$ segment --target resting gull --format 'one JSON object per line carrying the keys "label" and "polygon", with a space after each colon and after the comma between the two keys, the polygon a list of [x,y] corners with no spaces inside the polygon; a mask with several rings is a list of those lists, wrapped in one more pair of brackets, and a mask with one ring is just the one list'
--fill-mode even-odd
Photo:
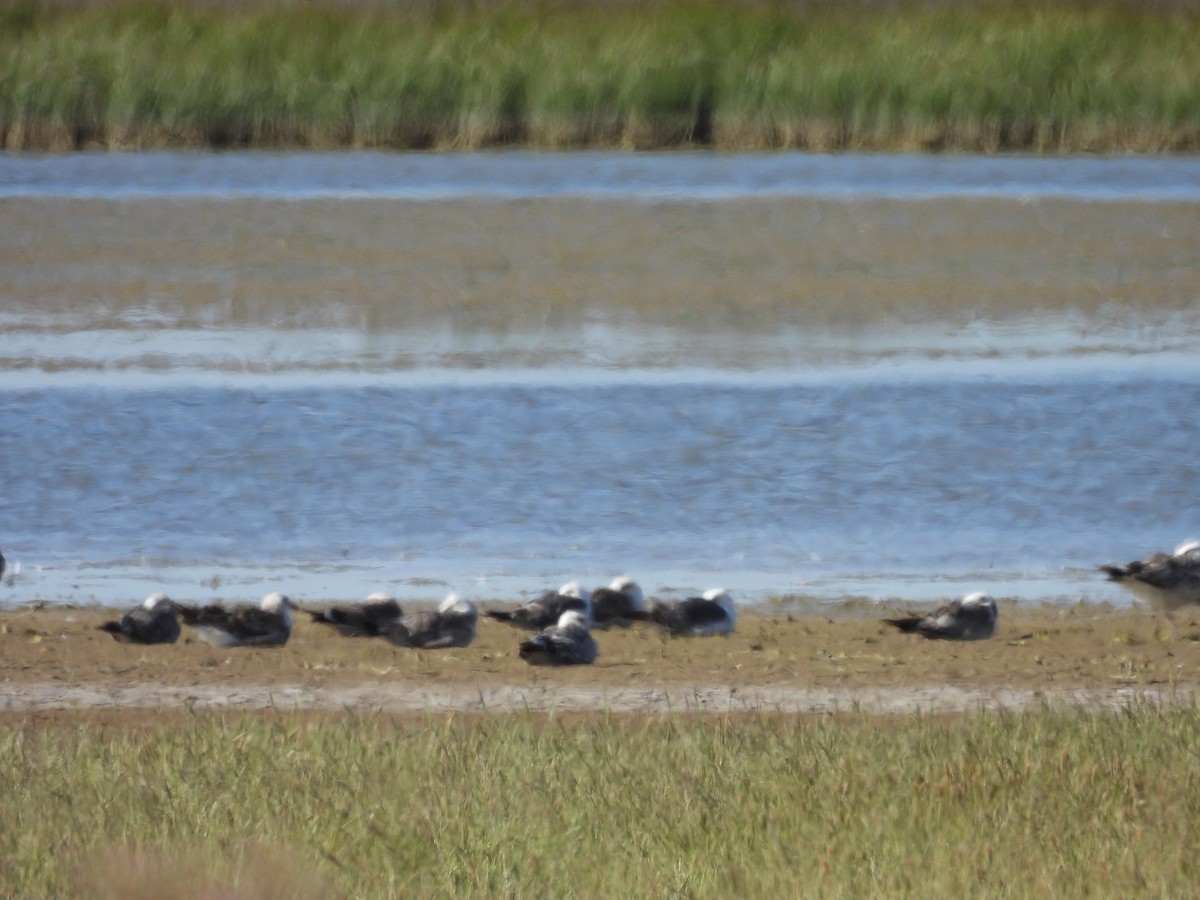
{"label": "resting gull", "polygon": [[728,635],[734,631],[736,624],[736,613],[733,599],[724,588],[713,588],[704,592],[702,596],[669,603],[655,602],[644,613],[635,613],[632,617],[655,622],[673,636],[695,636]]}
{"label": "resting gull", "polygon": [[97,626],[99,630],[109,633],[117,642],[146,644],[174,644],[180,635],[180,627],[174,603],[163,593],[151,594],[140,606],[124,614],[119,621],[109,621]]}
{"label": "resting gull", "polygon": [[175,604],[184,622],[196,631],[199,637],[206,642],[219,647],[250,646],[279,646],[287,643],[293,626],[288,610],[298,608],[291,600],[280,592],[271,592],[263,598],[259,607],[244,605],[228,608],[216,603],[200,608]]}
{"label": "resting gull", "polygon": [[591,592],[591,603],[593,620],[596,627],[605,628],[613,625],[626,627],[636,615],[644,610],[645,604],[643,593],[639,585],[631,578],[624,576],[615,579],[606,587],[598,588]]}
{"label": "resting gull", "polygon": [[397,601],[385,593],[377,592],[369,595],[365,603],[357,604],[336,605],[322,611],[304,609],[312,618],[314,622],[333,626],[344,636],[352,637],[381,635],[402,616],[402,611]]}
{"label": "resting gull", "polygon": [[1200,605],[1200,540],[1189,540],[1180,545],[1172,554],[1158,552],[1124,566],[1103,565],[1098,568],[1107,574],[1110,580],[1130,590],[1133,595],[1166,615],[1173,637],[1178,637],[1172,613],[1183,607]]}
{"label": "resting gull", "polygon": [[940,606],[932,613],[924,616],[912,615],[907,617],[882,620],[906,633],[915,632],[929,639],[976,640],[991,638],[994,634],[998,615],[995,599],[983,592],[975,592]]}
{"label": "resting gull", "polygon": [[427,649],[438,649],[468,646],[475,637],[478,612],[473,602],[451,592],[435,610],[411,613],[390,624],[380,633],[399,646]]}
{"label": "resting gull", "polygon": [[546,628],[520,644],[519,653],[521,658],[534,665],[580,665],[594,663],[598,654],[598,648],[595,640],[589,632],[585,614],[578,610],[568,610],[562,614],[557,623]]}
{"label": "resting gull", "polygon": [[510,611],[489,610],[486,614],[491,618],[507,622],[523,629],[538,630],[546,628],[557,623],[565,611],[574,610],[581,612],[587,622],[591,617],[590,593],[576,582],[569,582],[555,591],[549,591],[537,598],[527,602]]}

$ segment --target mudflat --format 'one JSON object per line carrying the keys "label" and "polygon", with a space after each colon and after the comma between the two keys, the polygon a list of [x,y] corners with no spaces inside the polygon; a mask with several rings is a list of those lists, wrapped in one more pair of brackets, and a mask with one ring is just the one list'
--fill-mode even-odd
{"label": "mudflat", "polygon": [[714,328],[775,333],[782,326],[854,334],[865,328],[1019,320],[1031,315],[1080,314],[1107,324],[1192,309],[1195,204],[968,198],[918,200],[755,198],[716,203],[538,199],[509,202],[368,200],[91,200],[14,198],[0,204],[0,288],[6,312],[43,321],[50,329],[206,328],[221,327],[396,329],[448,324],[456,333],[534,331],[600,320],[627,327],[658,326],[706,333]]}
{"label": "mudflat", "polygon": [[647,624],[597,633],[601,658],[592,666],[549,669],[528,666],[515,652],[525,633],[506,624],[481,619],[477,640],[465,650],[419,651],[395,647],[381,639],[344,637],[306,618],[299,622],[285,647],[218,649],[201,642],[187,628],[177,645],[147,646],[120,644],[96,627],[117,614],[110,609],[51,606],[0,611],[0,715],[86,710],[134,718],[169,709],[378,711],[387,713],[544,711],[649,713],[672,711],[826,713],[855,710],[880,713],[958,712],[1062,703],[1114,709],[1131,702],[1191,702],[1200,683],[1200,630],[1191,616],[1178,616],[1179,637],[1173,640],[1165,622],[1148,611],[1082,603],[1066,606],[1001,605],[1001,623],[995,639],[970,643],[931,641],[898,632],[856,606],[830,615],[742,614],[735,635],[715,638],[669,639]]}

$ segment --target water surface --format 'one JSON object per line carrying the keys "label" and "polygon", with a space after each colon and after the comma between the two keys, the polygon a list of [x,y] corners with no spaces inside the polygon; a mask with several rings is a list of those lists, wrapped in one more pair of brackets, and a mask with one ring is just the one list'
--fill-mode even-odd
{"label": "water surface", "polygon": [[375,589],[426,602],[454,589],[493,603],[576,579],[593,586],[628,572],[652,594],[682,594],[722,584],[747,603],[819,606],[853,596],[892,604],[923,603],[981,588],[1021,601],[1126,600],[1093,569],[1198,535],[1200,348],[1197,162],[1186,159],[1055,159],[766,155],[484,154],[455,156],[364,154],[89,154],[57,157],[0,157],[0,542],[15,573],[0,599],[130,603],[160,588],[184,599],[250,600],[277,586],[308,601],[362,597]]}
{"label": "water surface", "polygon": [[39,196],[90,198],[238,197],[287,199],[358,198],[426,200],[477,197],[511,199],[561,196],[722,201],[742,197],[850,197],[927,198],[961,196],[996,197],[1058,197],[1095,200],[1194,201],[1200,199],[1200,159],[1184,156],[1053,157],[952,155],[657,152],[648,153],[499,151],[487,153],[279,152],[214,152],[159,152],[36,155],[0,154],[0,197]]}

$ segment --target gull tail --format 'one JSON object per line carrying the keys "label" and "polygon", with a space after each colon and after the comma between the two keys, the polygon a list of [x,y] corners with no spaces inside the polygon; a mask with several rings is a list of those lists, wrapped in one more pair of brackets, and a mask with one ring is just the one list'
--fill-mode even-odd
{"label": "gull tail", "polygon": [[199,621],[203,614],[203,608],[176,603],[175,602],[174,606],[181,619],[188,624],[193,624]]}
{"label": "gull tail", "polygon": [[125,637],[124,633],[121,628],[119,622],[115,621],[109,621],[97,626],[97,630],[107,633],[119,639]]}
{"label": "gull tail", "polygon": [[1097,568],[1108,576],[1108,580],[1118,582],[1134,574],[1132,567],[1128,567],[1111,565],[1102,565]]}

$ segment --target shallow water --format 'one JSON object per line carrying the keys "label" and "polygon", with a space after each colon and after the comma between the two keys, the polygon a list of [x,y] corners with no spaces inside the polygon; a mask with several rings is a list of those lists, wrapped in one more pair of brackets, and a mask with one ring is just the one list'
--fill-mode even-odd
{"label": "shallow water", "polygon": [[193,593],[207,577],[238,583],[240,569],[278,560],[311,571],[303,580],[357,593],[430,578],[467,590],[583,577],[599,584],[616,572],[653,573],[653,587],[698,588],[715,582],[782,592],[913,596],[986,586],[1004,595],[1027,580],[1046,593],[1071,594],[1073,578],[1128,546],[1131,533],[1179,536],[1195,523],[1179,498],[1200,483],[1194,424],[1179,417],[1200,402],[1196,369],[1175,377],[1119,377],[1093,372],[1030,377],[948,377],[824,382],[605,384],[505,383],[224,388],[41,388],[6,395],[0,451],[8,462],[6,505],[44,564],[100,564],[77,578],[103,582],[104,568],[191,569]]}
{"label": "shallow water", "polygon": [[492,602],[577,579],[593,586],[630,572],[653,594],[692,592],[720,583],[753,605],[787,593],[815,607],[848,596],[921,603],[982,588],[1012,599],[1126,601],[1093,570],[1198,535],[1200,337],[1194,161],[578,155],[280,156],[264,171],[260,155],[146,155],[0,159],[0,513],[12,577],[0,603],[39,599],[124,605],[160,588],[185,599],[250,599],[278,586],[307,601],[364,596],[375,589],[429,601],[452,589]]}
{"label": "shallow water", "polygon": [[919,198],[963,196],[994,197],[1061,197],[1089,200],[1200,201],[1200,159],[1184,156],[1051,157],[947,155],[664,152],[660,153],[500,151],[488,153],[401,154],[381,152],[174,152],[38,155],[0,154],[0,197],[154,198],[173,197],[246,197],[288,199],[355,198],[428,200],[473,197],[520,199],[570,196],[651,199],[727,200],[742,197],[858,197]]}

